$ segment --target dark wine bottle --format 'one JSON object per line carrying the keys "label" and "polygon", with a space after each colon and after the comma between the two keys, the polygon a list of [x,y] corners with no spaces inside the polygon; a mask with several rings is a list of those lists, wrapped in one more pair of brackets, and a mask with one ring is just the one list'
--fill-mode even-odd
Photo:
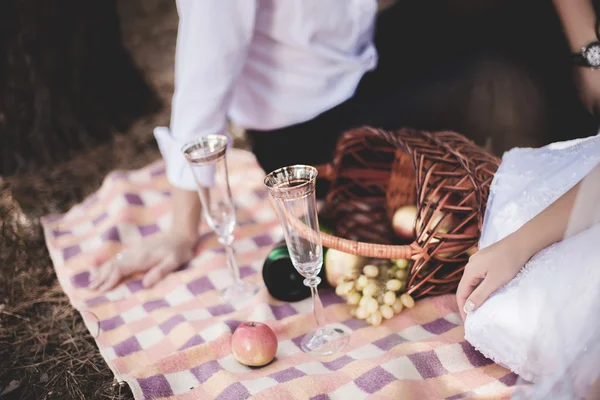
{"label": "dark wine bottle", "polygon": [[[273,298],[283,301],[290,302],[294,302],[302,300],[311,296],[310,288],[302,284],[305,278],[294,268],[284,239],[276,244],[265,260],[262,271],[263,279],[267,289]],[[324,285],[329,286],[325,278],[325,266],[324,264],[318,276],[323,280],[320,286]],[[326,226],[321,225],[321,231],[332,233]],[[324,260],[327,249],[324,246],[323,251]]]}

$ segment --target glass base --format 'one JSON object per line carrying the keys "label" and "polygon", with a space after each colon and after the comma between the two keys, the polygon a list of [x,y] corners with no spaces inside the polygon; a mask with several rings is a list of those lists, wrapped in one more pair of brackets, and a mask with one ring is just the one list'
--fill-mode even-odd
{"label": "glass base", "polygon": [[232,303],[247,300],[251,298],[258,293],[261,287],[251,284],[247,283],[242,281],[242,282],[233,285],[226,288],[221,291],[221,296],[228,302]]}
{"label": "glass base", "polygon": [[305,335],[302,340],[301,345],[302,350],[306,353],[314,355],[327,355],[332,354],[342,349],[349,342],[349,332],[337,327],[328,324],[327,326],[314,330]]}

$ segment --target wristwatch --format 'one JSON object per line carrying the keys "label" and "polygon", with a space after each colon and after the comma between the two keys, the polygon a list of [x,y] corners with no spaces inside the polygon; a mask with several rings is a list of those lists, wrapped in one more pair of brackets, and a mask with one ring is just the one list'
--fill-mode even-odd
{"label": "wristwatch", "polygon": [[597,41],[594,41],[583,47],[579,53],[573,53],[572,57],[575,64],[578,65],[594,69],[600,69],[600,19],[596,20],[595,30]]}
{"label": "wristwatch", "polygon": [[600,69],[600,41],[594,41],[583,47],[582,48],[580,53],[574,53],[572,56],[574,62],[578,65],[588,67],[594,69]]}

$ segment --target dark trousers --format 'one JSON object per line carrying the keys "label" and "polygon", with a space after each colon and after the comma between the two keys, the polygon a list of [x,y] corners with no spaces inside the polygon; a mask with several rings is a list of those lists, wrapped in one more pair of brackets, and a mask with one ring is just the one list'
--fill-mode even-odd
{"label": "dark trousers", "polygon": [[273,131],[248,131],[248,138],[261,166],[268,172],[285,165],[300,163],[314,165],[330,162],[339,135],[347,130],[364,124],[389,130],[408,127],[433,131],[452,130],[463,134],[482,145],[487,145],[497,154],[516,146],[540,146],[554,141],[590,135],[596,130],[595,122],[585,111],[579,102],[572,82],[569,52],[559,21],[549,0],[490,0],[484,5],[475,0],[423,0],[414,2],[400,0],[396,5],[380,14],[377,21],[375,42],[380,58],[378,68],[364,76],[354,96],[349,100],[309,121]]}

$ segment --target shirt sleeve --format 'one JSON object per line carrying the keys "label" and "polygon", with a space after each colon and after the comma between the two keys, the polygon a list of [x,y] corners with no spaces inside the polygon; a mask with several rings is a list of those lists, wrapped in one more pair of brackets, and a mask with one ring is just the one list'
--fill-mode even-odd
{"label": "shirt sleeve", "polygon": [[[177,0],[179,21],[175,61],[175,90],[172,103],[171,128],[158,127],[153,131],[166,164],[167,178],[173,186],[186,190],[196,190],[196,184],[190,168],[181,150],[186,142],[196,137],[211,134],[226,134],[227,116],[233,93],[235,80],[243,67],[253,34],[256,14],[256,0]],[[195,174],[201,184],[209,184],[211,171],[207,168],[199,174]]]}

